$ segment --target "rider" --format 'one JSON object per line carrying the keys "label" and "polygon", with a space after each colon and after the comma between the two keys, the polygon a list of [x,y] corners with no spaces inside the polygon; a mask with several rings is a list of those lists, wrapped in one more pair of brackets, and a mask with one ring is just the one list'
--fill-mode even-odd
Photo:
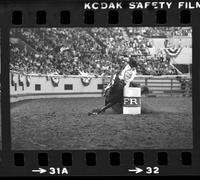
{"label": "rider", "polygon": [[129,88],[130,84],[131,86],[133,85],[132,81],[133,81],[136,75],[137,71],[136,72],[137,64],[137,63],[133,56],[131,56],[128,61],[126,65],[122,71],[114,75],[111,79],[112,79],[110,83],[109,83],[105,89],[105,93],[106,91],[106,90],[110,88],[112,86],[117,75],[118,74],[119,79],[124,81],[126,87],[127,85]]}
{"label": "rider", "polygon": [[121,72],[119,75],[119,79],[121,80],[125,80],[124,81],[126,85],[127,86],[129,87],[131,82],[133,81],[135,77],[137,72],[136,70],[137,66],[137,62],[135,61],[133,57],[131,57],[128,62],[128,63],[125,67]]}

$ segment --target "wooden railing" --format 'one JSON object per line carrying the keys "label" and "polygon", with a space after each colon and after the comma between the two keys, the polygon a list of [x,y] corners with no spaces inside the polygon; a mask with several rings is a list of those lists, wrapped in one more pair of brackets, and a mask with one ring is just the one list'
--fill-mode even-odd
{"label": "wooden railing", "polygon": [[[154,95],[159,96],[172,96],[176,95],[181,96],[191,96],[192,94],[192,82],[191,78],[187,77],[186,75],[181,75],[183,76],[137,76],[134,81],[142,86],[146,86],[148,87],[150,91],[149,95],[152,96]],[[104,77],[103,81],[104,87],[110,82],[110,78],[108,77]]]}

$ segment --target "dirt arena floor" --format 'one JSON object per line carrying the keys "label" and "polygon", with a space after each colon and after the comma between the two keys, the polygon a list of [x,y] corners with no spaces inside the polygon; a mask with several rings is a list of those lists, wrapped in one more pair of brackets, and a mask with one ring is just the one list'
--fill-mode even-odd
{"label": "dirt arena floor", "polygon": [[86,114],[93,109],[101,106],[104,102],[104,98],[82,98],[60,99],[49,99],[29,100],[11,104],[11,120],[12,142],[12,150],[59,150],[84,149],[185,149],[192,148],[192,98],[174,97],[161,97],[157,98],[144,98],[142,103],[146,103],[156,111],[150,114],[143,114],[134,116],[130,115],[114,114],[112,110],[110,110],[103,115],[89,116]]}

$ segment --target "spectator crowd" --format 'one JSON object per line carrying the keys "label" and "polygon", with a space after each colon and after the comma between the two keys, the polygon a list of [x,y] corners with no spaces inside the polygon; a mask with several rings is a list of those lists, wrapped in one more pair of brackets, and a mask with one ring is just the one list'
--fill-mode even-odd
{"label": "spectator crowd", "polygon": [[170,64],[170,59],[163,51],[159,51],[153,56],[151,55],[149,50],[153,45],[151,41],[151,37],[166,37],[174,35],[183,36],[191,36],[191,29],[177,28],[169,28],[161,27],[157,28],[153,27],[143,28],[119,28],[113,27],[115,28],[16,28],[11,30],[10,35],[10,69],[31,74],[49,74],[72,75],[77,75],[81,72],[102,76],[105,75],[110,75],[121,69],[130,56],[135,55],[138,63],[138,69],[137,67],[138,74],[149,75],[162,75],[175,74],[178,72]]}

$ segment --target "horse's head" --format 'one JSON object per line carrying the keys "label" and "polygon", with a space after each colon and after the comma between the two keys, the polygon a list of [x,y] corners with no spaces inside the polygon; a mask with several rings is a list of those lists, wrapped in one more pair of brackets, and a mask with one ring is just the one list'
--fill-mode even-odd
{"label": "horse's head", "polygon": [[112,82],[113,82],[111,86],[110,85],[109,89],[106,90],[105,95],[106,96],[112,95],[113,94],[122,89],[124,89],[122,88],[126,85],[125,84],[124,80],[120,80],[119,77],[119,73],[115,74],[117,75],[112,76],[111,81]]}

